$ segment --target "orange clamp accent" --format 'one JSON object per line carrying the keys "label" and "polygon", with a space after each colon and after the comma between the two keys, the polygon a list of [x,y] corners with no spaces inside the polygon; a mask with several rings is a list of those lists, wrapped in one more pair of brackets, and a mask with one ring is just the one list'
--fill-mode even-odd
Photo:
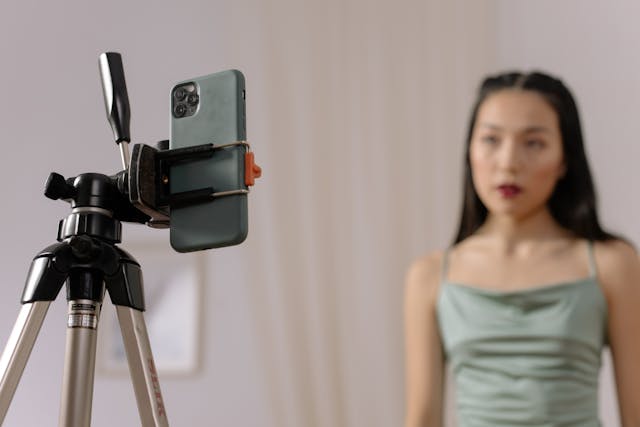
{"label": "orange clamp accent", "polygon": [[255,162],[254,152],[249,151],[245,155],[245,184],[247,187],[255,185],[255,179],[261,177],[262,170]]}

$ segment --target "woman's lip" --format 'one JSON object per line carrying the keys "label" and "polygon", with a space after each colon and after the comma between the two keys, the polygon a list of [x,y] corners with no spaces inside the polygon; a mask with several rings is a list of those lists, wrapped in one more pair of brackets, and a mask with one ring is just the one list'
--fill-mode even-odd
{"label": "woman's lip", "polygon": [[504,184],[499,186],[498,185],[497,190],[503,197],[507,198],[511,198],[515,197],[522,192],[522,188],[516,185],[512,184]]}

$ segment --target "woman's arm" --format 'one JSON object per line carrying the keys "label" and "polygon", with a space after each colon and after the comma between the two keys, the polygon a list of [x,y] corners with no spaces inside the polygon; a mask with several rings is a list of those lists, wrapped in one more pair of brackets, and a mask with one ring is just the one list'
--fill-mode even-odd
{"label": "woman's arm", "polygon": [[444,363],[442,352],[442,347],[437,325],[435,309],[439,285],[441,254],[433,254],[414,263],[407,274],[405,289],[404,314],[405,328],[406,394],[405,427],[440,427],[442,422]]}
{"label": "woman's arm", "polygon": [[640,263],[636,251],[629,245],[620,241],[600,243],[596,248],[596,254],[600,279],[607,299],[609,311],[608,324],[609,341],[613,360],[620,413],[620,417],[623,427],[640,427]]}

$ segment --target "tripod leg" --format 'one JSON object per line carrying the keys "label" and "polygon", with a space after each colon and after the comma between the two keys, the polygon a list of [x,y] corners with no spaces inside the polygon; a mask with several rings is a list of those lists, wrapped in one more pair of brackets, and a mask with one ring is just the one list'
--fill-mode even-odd
{"label": "tripod leg", "polygon": [[69,304],[69,311],[65,358],[59,425],[67,427],[90,426],[92,404],[98,320],[101,304],[93,300],[71,300]]}
{"label": "tripod leg", "polygon": [[31,303],[26,303],[22,307],[0,360],[0,423],[1,425],[7,412],[10,404],[33,347],[51,301],[38,301]]}
{"label": "tripod leg", "polygon": [[168,422],[162,397],[157,373],[153,359],[147,331],[143,316],[143,312],[127,306],[115,305],[123,339],[140,417],[143,427],[155,426],[168,427]]}

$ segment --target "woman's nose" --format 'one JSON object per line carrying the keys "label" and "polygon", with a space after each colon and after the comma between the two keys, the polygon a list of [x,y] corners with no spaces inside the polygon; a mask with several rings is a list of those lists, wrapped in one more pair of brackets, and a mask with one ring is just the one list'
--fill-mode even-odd
{"label": "woman's nose", "polygon": [[521,165],[522,161],[520,151],[515,141],[507,140],[502,144],[498,153],[498,165],[502,168],[512,170],[518,169]]}

